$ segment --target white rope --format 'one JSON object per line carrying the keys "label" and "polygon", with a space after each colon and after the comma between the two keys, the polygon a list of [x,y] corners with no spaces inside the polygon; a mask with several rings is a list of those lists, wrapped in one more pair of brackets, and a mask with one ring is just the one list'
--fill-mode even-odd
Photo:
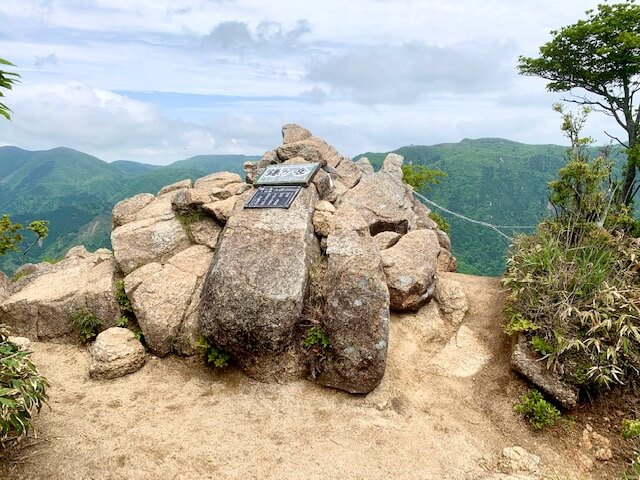
{"label": "white rope", "polygon": [[500,230],[500,228],[507,229],[535,229],[535,226],[500,226],[492,224],[482,221],[472,219],[465,216],[456,212],[454,212],[443,207],[430,200],[414,190],[414,194],[425,202],[449,214],[466,221],[490,228],[509,241],[512,242],[513,238],[508,236]]}

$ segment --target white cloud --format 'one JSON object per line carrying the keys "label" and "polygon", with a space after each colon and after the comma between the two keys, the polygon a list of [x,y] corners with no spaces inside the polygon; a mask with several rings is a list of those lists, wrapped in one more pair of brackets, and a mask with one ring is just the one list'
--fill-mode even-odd
{"label": "white cloud", "polygon": [[[517,54],[536,54],[536,47],[549,39],[548,31],[579,19],[587,8],[593,8],[600,0],[521,0],[515,3],[504,0],[357,0],[325,0],[321,5],[314,1],[207,0],[1,0],[0,21],[5,27],[0,38],[0,55],[17,63],[24,80],[6,100],[15,111],[13,123],[0,125],[0,141],[28,148],[47,148],[65,144],[108,159],[127,158],[159,162],[205,153],[258,153],[279,143],[281,124],[298,121],[351,155],[366,150],[389,150],[404,144],[458,141],[463,137],[499,136],[536,143],[561,142],[557,120],[549,107],[556,97],[544,92],[544,82],[517,77],[515,66]],[[608,119],[593,114],[591,133],[601,138]],[[181,105],[181,94],[203,94],[203,105]],[[114,91],[149,94],[142,102]],[[171,99],[153,92],[176,93]]]}

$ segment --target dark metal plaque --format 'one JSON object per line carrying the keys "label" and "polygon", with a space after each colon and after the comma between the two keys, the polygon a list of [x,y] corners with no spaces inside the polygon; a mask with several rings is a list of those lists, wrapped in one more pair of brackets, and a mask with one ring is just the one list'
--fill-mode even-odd
{"label": "dark metal plaque", "polygon": [[300,191],[302,187],[300,186],[259,186],[246,204],[245,204],[244,208],[278,208],[287,209],[290,207]]}
{"label": "dark metal plaque", "polygon": [[272,165],[268,166],[258,179],[254,181],[254,185],[298,185],[307,186],[319,168],[320,163],[306,163],[304,164],[288,164]]}

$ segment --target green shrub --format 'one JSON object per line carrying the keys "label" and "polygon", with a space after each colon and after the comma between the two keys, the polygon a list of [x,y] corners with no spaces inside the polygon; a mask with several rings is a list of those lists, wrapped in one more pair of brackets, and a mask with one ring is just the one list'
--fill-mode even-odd
{"label": "green shrub", "polygon": [[119,306],[121,311],[127,314],[133,313],[132,305],[125,291],[124,280],[118,280],[115,285],[115,294],[116,300]]}
{"label": "green shrub", "polygon": [[81,310],[74,313],[71,318],[79,334],[82,343],[87,343],[95,338],[98,334],[99,328],[102,324],[102,321],[92,313],[86,310]]}
{"label": "green shrub", "polygon": [[313,327],[308,330],[303,343],[304,347],[307,348],[319,347],[320,349],[324,350],[328,348],[330,344],[328,337],[320,327]]}
{"label": "green shrub", "polygon": [[40,375],[30,359],[30,352],[21,349],[15,344],[9,341],[6,328],[0,324],[0,447],[5,447],[18,441],[26,435],[30,427],[33,413],[38,412],[47,400],[47,389],[49,385],[46,379]]}
{"label": "green shrub", "polygon": [[437,225],[439,229],[448,234],[450,233],[451,227],[451,226],[442,216],[435,212],[430,212],[429,216]]}
{"label": "green shrub", "polygon": [[432,170],[423,165],[417,165],[405,164],[401,166],[403,174],[403,181],[412,187],[417,191],[420,191],[426,188],[428,189],[431,185],[439,184],[442,178],[446,177],[446,173],[440,170]]}
{"label": "green shrub", "polygon": [[624,419],[622,423],[621,434],[626,440],[630,439],[640,437],[640,421],[636,420]]}
{"label": "green shrub", "polygon": [[541,393],[537,390],[531,389],[521,398],[520,402],[514,406],[514,410],[524,416],[535,430],[539,430],[547,426],[551,426],[559,419],[561,415],[558,409],[545,400]]}
{"label": "green shrub", "polygon": [[231,355],[218,347],[212,344],[204,337],[200,337],[196,343],[196,347],[200,348],[203,352],[206,363],[217,368],[225,368],[231,363]]}
{"label": "green shrub", "polygon": [[541,225],[535,235],[517,238],[510,252],[507,270],[503,283],[511,290],[506,303],[507,324],[504,329],[508,334],[521,333],[526,337],[536,352],[547,357],[548,366],[561,373],[565,380],[584,389],[609,387],[612,383],[625,384],[640,377],[640,283],[638,279],[638,251],[640,240],[618,232],[611,233],[595,227],[577,233],[557,222],[549,221]]}

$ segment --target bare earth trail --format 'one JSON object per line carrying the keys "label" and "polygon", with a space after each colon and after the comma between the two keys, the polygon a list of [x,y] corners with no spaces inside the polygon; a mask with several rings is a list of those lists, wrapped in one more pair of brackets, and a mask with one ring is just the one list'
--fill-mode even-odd
{"label": "bare earth trail", "polygon": [[579,473],[574,453],[547,435],[534,434],[513,411],[513,401],[526,387],[508,370],[508,341],[500,330],[503,295],[498,279],[447,273],[461,283],[468,296],[470,309],[459,332],[450,339],[431,333],[413,315],[394,316],[390,336],[389,363],[383,385],[368,397],[354,396],[302,382],[280,385],[258,383],[233,370],[221,373],[178,358],[150,358],[139,372],[111,381],[94,381],[87,377],[88,354],[78,346],[34,343],[34,361],[52,384],[50,404],[35,421],[38,439],[0,467],[0,477],[15,479],[353,479],[455,479],[508,478],[489,473],[502,448],[519,445],[542,458],[543,471],[554,478],[590,478]]}

